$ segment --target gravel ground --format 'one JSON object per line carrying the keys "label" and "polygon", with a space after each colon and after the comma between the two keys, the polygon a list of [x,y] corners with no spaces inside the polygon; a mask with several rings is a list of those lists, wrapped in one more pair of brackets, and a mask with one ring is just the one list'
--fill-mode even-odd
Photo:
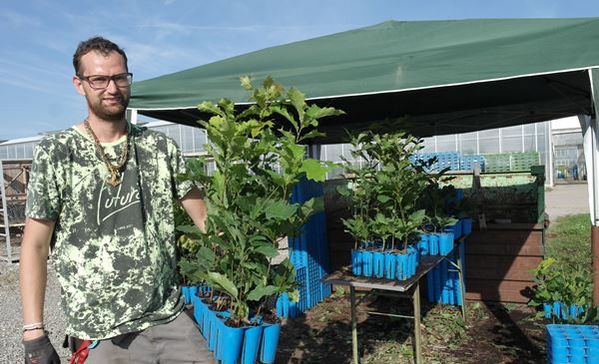
{"label": "gravel ground", "polygon": [[[19,264],[0,262],[0,364],[14,364],[23,362],[23,351],[21,343],[21,329],[22,325],[21,304],[19,289]],[[61,357],[62,363],[68,363],[70,356],[67,350],[62,348],[65,329],[65,319],[60,306],[60,289],[54,272],[49,268],[44,315],[45,326],[50,333],[51,341]]]}

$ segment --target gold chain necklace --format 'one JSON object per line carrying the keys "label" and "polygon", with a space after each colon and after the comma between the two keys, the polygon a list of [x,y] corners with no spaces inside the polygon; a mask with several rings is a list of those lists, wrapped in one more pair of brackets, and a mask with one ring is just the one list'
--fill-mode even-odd
{"label": "gold chain necklace", "polygon": [[116,165],[113,165],[109,160],[99,140],[93,131],[91,127],[87,118],[84,121],[84,125],[87,131],[93,139],[95,143],[96,151],[99,155],[101,159],[105,164],[110,174],[110,178],[106,179],[106,183],[107,183],[114,187],[118,186],[122,181],[122,177],[121,175],[122,169],[126,162],[127,161],[129,145],[129,134],[127,134],[124,145],[119,158]]}

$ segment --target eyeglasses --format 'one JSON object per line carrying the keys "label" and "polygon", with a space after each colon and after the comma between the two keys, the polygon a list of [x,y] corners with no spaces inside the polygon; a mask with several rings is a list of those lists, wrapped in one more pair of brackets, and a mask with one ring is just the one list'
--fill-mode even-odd
{"label": "eyeglasses", "polygon": [[88,76],[78,76],[79,79],[87,81],[92,89],[100,90],[101,89],[105,89],[108,87],[111,80],[115,83],[116,86],[122,88],[129,87],[132,83],[132,73],[124,73],[111,76],[96,75]]}

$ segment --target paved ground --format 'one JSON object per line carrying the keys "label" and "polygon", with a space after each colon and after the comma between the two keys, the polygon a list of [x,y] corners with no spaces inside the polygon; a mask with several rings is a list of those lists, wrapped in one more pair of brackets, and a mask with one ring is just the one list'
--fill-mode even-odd
{"label": "paved ground", "polygon": [[555,185],[550,191],[546,191],[545,198],[546,211],[549,216],[549,219],[552,221],[561,216],[576,214],[587,213],[589,212],[588,190],[587,184],[565,184],[563,185]]}

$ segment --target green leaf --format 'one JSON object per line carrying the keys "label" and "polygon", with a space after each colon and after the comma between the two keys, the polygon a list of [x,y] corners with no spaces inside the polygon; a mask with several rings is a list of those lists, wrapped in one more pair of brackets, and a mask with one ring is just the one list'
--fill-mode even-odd
{"label": "green leaf", "polygon": [[305,159],[302,164],[300,171],[306,173],[306,177],[310,180],[321,182],[325,181],[327,172],[329,171],[329,168],[323,165],[320,161],[313,159]]}
{"label": "green leaf", "polygon": [[271,244],[263,244],[254,248],[254,250],[258,253],[262,254],[267,257],[272,258],[278,256],[279,253],[277,248]]}
{"label": "green leaf", "polygon": [[253,301],[257,301],[261,299],[263,297],[271,296],[277,291],[275,286],[269,285],[267,286],[258,286],[250,292],[249,292],[247,296],[247,300]]}
{"label": "green leaf", "polygon": [[199,229],[197,226],[193,225],[182,225],[176,227],[176,230],[181,232],[192,237],[200,237],[204,235]]}
{"label": "green leaf", "polygon": [[297,207],[288,203],[288,202],[281,200],[268,203],[265,208],[265,214],[268,219],[272,219],[275,218],[284,220],[288,219],[296,213]]}
{"label": "green leaf", "polygon": [[306,104],[305,101],[305,95],[298,90],[294,88],[290,88],[287,95],[290,100],[291,103],[296,110],[297,113],[299,117],[300,123],[301,124],[304,118],[304,108]]}
{"label": "green leaf", "polygon": [[210,282],[214,284],[227,293],[233,298],[238,299],[238,291],[233,282],[223,274],[216,272],[208,272],[207,277],[210,281]]}

